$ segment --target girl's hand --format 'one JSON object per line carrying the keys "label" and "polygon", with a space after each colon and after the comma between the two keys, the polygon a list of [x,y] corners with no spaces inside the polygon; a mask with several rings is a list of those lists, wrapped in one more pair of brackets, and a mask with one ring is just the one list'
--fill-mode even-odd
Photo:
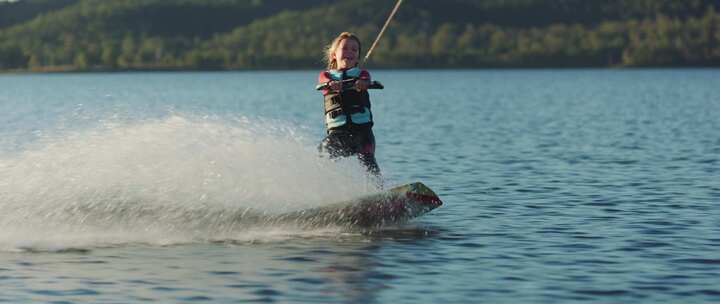
{"label": "girl's hand", "polygon": [[328,81],[328,86],[329,90],[334,91],[338,91],[338,92],[342,90],[342,82],[338,81],[330,81],[329,83]]}
{"label": "girl's hand", "polygon": [[355,82],[355,88],[358,92],[367,90],[370,84],[368,80],[364,80],[360,79]]}

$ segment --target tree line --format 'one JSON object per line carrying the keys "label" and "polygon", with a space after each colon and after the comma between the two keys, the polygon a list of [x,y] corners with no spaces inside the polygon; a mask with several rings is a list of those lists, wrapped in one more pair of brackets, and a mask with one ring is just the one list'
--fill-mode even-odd
{"label": "tree line", "polygon": [[[372,42],[393,3],[385,1],[380,9],[373,0],[293,2],[295,6],[284,0],[264,1],[225,0],[221,1],[179,0],[175,2],[148,0],[82,0],[60,9],[54,9],[30,20],[0,29],[0,70],[56,71],[202,69],[212,70],[282,68],[318,68],[322,66],[322,47],[341,31],[349,30],[358,34],[367,46]],[[384,68],[484,68],[525,67],[641,67],[720,66],[720,16],[716,11],[717,1],[698,0],[676,1],[615,0],[601,1],[559,0],[550,2],[537,0],[465,0],[441,1],[414,0],[405,5],[373,54],[370,66]],[[511,13],[518,19],[501,20],[496,17]],[[591,16],[581,20],[576,17]]]}

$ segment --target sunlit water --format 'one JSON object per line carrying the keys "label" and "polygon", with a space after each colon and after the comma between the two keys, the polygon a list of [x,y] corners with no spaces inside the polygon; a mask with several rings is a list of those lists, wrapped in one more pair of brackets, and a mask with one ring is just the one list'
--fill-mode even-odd
{"label": "sunlit water", "polygon": [[446,205],[407,224],[364,233],[333,227],[311,229],[238,221],[236,215],[253,209],[272,214],[328,204],[375,191],[354,159],[334,162],[318,157],[316,146],[323,134],[321,96],[312,89],[317,72],[175,73],[0,75],[0,302],[125,302],[148,301],[185,302],[327,302],[430,303],[483,302],[712,303],[720,300],[720,70],[598,70],[516,71],[373,71],[387,89],[371,92],[376,123],[377,157],[388,186],[419,180],[436,190]]}

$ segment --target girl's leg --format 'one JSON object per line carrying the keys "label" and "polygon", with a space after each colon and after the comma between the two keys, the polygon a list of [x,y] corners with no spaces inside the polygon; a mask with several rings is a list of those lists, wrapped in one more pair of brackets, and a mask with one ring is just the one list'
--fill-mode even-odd
{"label": "girl's leg", "polygon": [[335,130],[329,132],[325,139],[322,142],[319,147],[320,152],[324,154],[328,154],[330,158],[334,158],[347,157],[355,154],[352,148],[351,140],[351,134],[345,131],[333,131]]}
{"label": "girl's leg", "polygon": [[381,172],[374,155],[375,151],[375,141],[373,132],[369,129],[366,134],[363,134],[363,144],[361,149],[358,154],[358,157],[360,161],[370,174],[374,180],[375,184],[381,189],[383,188],[383,180]]}

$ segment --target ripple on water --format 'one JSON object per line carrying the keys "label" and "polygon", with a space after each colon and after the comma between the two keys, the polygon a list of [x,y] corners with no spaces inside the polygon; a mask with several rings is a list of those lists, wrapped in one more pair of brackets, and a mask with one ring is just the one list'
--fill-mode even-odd
{"label": "ripple on water", "polygon": [[318,259],[306,256],[293,256],[289,257],[282,257],[277,259],[279,260],[291,262],[299,262],[303,263],[310,262],[316,262],[317,260]]}
{"label": "ripple on water", "polygon": [[587,295],[595,297],[610,297],[627,296],[631,295],[632,296],[639,296],[631,291],[620,289],[580,289],[578,290],[573,290],[574,293],[582,295]]}
{"label": "ripple on water", "polygon": [[81,288],[76,289],[60,290],[55,290],[37,289],[29,290],[30,293],[39,295],[48,296],[60,296],[58,297],[67,296],[92,296],[101,294],[97,291],[92,289]]}
{"label": "ripple on water", "polygon": [[280,296],[284,293],[280,291],[272,288],[261,288],[259,289],[253,290],[252,293],[253,294],[270,299],[270,298]]}
{"label": "ripple on water", "polygon": [[240,272],[234,271],[208,271],[207,273],[213,276],[233,276],[240,275]]}
{"label": "ripple on water", "polygon": [[156,286],[149,288],[152,290],[165,293],[171,293],[181,291],[187,291],[190,289],[182,287],[166,286]]}
{"label": "ripple on water", "polygon": [[685,258],[681,259],[675,259],[671,261],[674,263],[689,264],[693,264],[707,266],[720,267],[720,259],[695,258]]}
{"label": "ripple on water", "polygon": [[267,284],[257,283],[239,283],[235,284],[231,284],[223,285],[228,288],[239,289],[254,289],[267,288],[268,286]]}
{"label": "ripple on water", "polygon": [[323,284],[328,283],[329,280],[327,279],[311,277],[299,277],[297,278],[293,278],[289,279],[290,282],[311,285],[319,285]]}
{"label": "ripple on water", "polygon": [[178,301],[197,302],[201,302],[212,301],[213,299],[212,297],[204,296],[190,296],[186,297],[178,297],[177,299]]}

